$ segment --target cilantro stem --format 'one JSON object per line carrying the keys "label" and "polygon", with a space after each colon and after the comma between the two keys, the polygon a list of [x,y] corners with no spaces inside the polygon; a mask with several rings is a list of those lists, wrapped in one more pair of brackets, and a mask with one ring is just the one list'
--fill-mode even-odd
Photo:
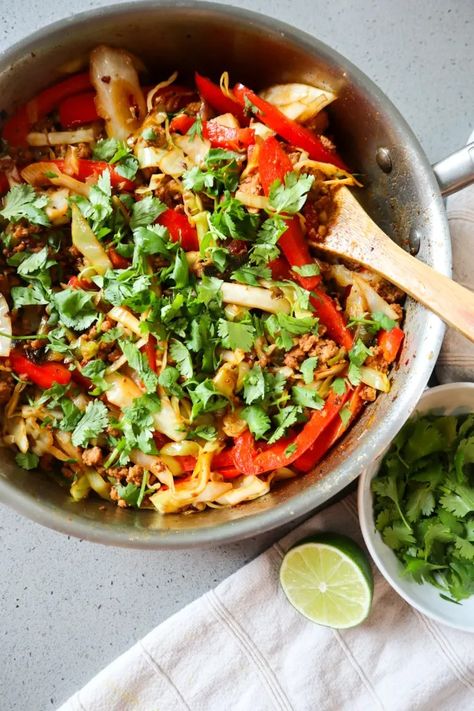
{"label": "cilantro stem", "polygon": [[143,499],[145,495],[145,490],[148,483],[149,475],[149,471],[145,469],[142,479],[139,495],[137,501],[137,507],[140,508],[143,501]]}
{"label": "cilantro stem", "polygon": [[23,336],[9,334],[4,332],[0,331],[0,337],[4,337],[13,340],[26,340],[45,339],[49,338],[47,334],[43,334],[21,335]]}
{"label": "cilantro stem", "polygon": [[120,453],[118,448],[116,447],[111,453],[103,465],[105,469],[109,468],[116,460],[118,457]]}

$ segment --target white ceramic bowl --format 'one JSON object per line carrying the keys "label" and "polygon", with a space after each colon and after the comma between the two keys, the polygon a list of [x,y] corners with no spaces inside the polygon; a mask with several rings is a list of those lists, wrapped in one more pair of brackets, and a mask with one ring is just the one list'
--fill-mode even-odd
{"label": "white ceramic bowl", "polygon": [[[384,543],[380,534],[375,528],[373,514],[373,497],[370,487],[371,481],[378,471],[383,454],[372,466],[364,471],[359,480],[358,493],[358,505],[360,525],[367,548],[381,573],[400,596],[419,611],[445,625],[474,633],[474,595],[458,605],[442,599],[437,589],[429,584],[419,584],[401,575],[402,566],[392,550]],[[474,411],[474,383],[453,383],[432,388],[425,391],[415,409],[413,415],[421,415],[430,412],[437,414],[462,414]]]}

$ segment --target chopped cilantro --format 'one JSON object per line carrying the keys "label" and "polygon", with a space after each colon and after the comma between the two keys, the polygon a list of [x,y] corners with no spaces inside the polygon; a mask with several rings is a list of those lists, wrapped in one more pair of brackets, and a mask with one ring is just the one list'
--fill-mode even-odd
{"label": "chopped cilantro", "polygon": [[323,408],[324,404],[324,400],[313,388],[298,386],[294,386],[292,389],[292,397],[295,404],[313,409],[319,410]]}
{"label": "chopped cilantro", "polygon": [[383,460],[379,472],[372,482],[374,519],[384,541],[395,553],[404,566],[404,572],[419,583],[428,582],[440,589],[442,598],[457,602],[474,594],[474,419],[472,415],[446,416],[428,415],[408,422],[397,436]]}
{"label": "chopped cilantro", "polygon": [[302,277],[309,277],[316,276],[320,274],[320,270],[318,264],[315,262],[311,263],[305,264],[300,267],[296,266],[292,266],[292,270]]}
{"label": "chopped cilantro", "polygon": [[134,180],[139,166],[138,160],[134,157],[132,149],[124,142],[113,138],[99,140],[96,144],[93,151],[93,159],[106,161],[111,164],[116,164],[116,171],[122,176],[130,180]]}
{"label": "chopped cilantro", "polygon": [[94,303],[94,294],[83,290],[66,288],[59,292],[54,293],[52,301],[58,313],[60,322],[66,326],[75,330],[80,331],[84,330],[91,326],[98,316]]}
{"label": "chopped cilantro", "polygon": [[295,214],[301,210],[307,198],[308,193],[314,181],[314,177],[309,175],[303,174],[299,175],[293,171],[286,174],[283,185],[278,179],[271,185],[269,197],[270,204],[278,213]]}
{"label": "chopped cilantro", "polygon": [[51,223],[44,209],[48,203],[48,199],[46,195],[41,195],[37,194],[32,186],[25,184],[15,186],[9,190],[4,199],[4,206],[0,211],[0,215],[6,219],[15,223],[23,219],[27,220],[28,222],[42,226],[47,226]]}
{"label": "chopped cilantro", "polygon": [[300,369],[303,376],[304,382],[307,385],[312,384],[314,377],[314,371],[316,367],[319,359],[315,356],[306,358],[301,364]]}
{"label": "chopped cilantro", "polygon": [[293,444],[288,445],[284,452],[284,454],[286,457],[290,457],[291,456],[296,452],[298,447],[296,443],[291,443]]}
{"label": "chopped cilantro", "polygon": [[17,464],[21,467],[26,470],[31,470],[37,468],[39,463],[39,456],[32,452],[27,452],[25,453],[20,453],[15,456],[15,460]]}
{"label": "chopped cilantro", "polygon": [[132,230],[134,230],[139,227],[146,227],[153,224],[157,217],[167,209],[166,205],[153,196],[149,195],[144,198],[134,203],[132,209],[132,215],[130,221],[130,226]]}
{"label": "chopped cilantro", "polygon": [[85,411],[75,428],[72,434],[72,442],[74,446],[79,446],[86,447],[90,441],[95,439],[105,430],[109,423],[108,412],[107,408],[101,400],[94,400],[89,402]]}
{"label": "chopped cilantro", "polygon": [[221,149],[210,149],[210,150],[204,162],[203,169],[197,166],[188,171],[183,174],[183,186],[188,190],[192,190],[196,192],[203,192],[211,196],[215,197],[225,191],[234,192],[237,188],[239,180],[239,162],[241,159],[241,155],[234,152]]}
{"label": "chopped cilantro", "polygon": [[136,371],[139,377],[142,381],[148,393],[152,393],[155,392],[158,384],[158,376],[151,368],[145,356],[138,348],[135,344],[130,341],[123,340],[119,340],[118,343],[127,360],[129,367]]}
{"label": "chopped cilantro", "polygon": [[187,438],[193,440],[199,438],[203,439],[207,441],[212,441],[216,439],[218,434],[216,428],[211,425],[198,425],[195,429],[187,433]]}
{"label": "chopped cilantro", "polygon": [[82,369],[82,375],[90,379],[95,386],[96,386],[92,394],[94,395],[98,395],[106,391],[109,386],[104,376],[108,365],[103,360],[96,359],[88,362]]}
{"label": "chopped cilantro", "polygon": [[178,370],[185,379],[191,379],[193,376],[193,365],[190,352],[186,346],[179,341],[175,340],[170,344],[170,352],[171,356],[175,362]]}
{"label": "chopped cilantro", "polygon": [[256,439],[261,439],[271,427],[270,418],[262,407],[255,405],[250,405],[242,410],[241,416],[247,423],[250,431]]}
{"label": "chopped cilantro", "polygon": [[361,339],[358,339],[348,354],[350,363],[348,371],[348,379],[353,386],[359,385],[360,381],[360,368],[368,357],[372,354],[372,350],[366,346]]}
{"label": "chopped cilantro", "polygon": [[178,397],[180,399],[184,397],[184,391],[178,382],[180,375],[179,371],[175,367],[168,366],[160,373],[158,381],[168,394]]}
{"label": "chopped cilantro", "polygon": [[263,400],[266,392],[266,385],[264,375],[260,366],[255,364],[248,372],[245,377],[243,382],[244,388],[243,393],[244,401],[249,405],[258,400]]}
{"label": "chopped cilantro", "polygon": [[376,333],[380,330],[390,331],[397,326],[397,322],[382,312],[374,312],[369,316],[365,315],[361,317],[351,319],[348,324],[349,327],[360,325],[364,325],[370,333]]}
{"label": "chopped cilantro", "polygon": [[333,392],[337,395],[342,396],[346,391],[346,383],[344,378],[336,378],[331,385],[331,388]]}
{"label": "chopped cilantro", "polygon": [[157,140],[157,135],[154,130],[153,128],[149,127],[143,130],[141,135],[143,139],[149,142],[153,142]]}
{"label": "chopped cilantro", "polygon": [[235,322],[228,321],[224,319],[220,319],[218,323],[218,335],[221,337],[224,348],[228,348],[233,350],[240,349],[246,352],[250,351],[253,345],[255,338],[255,329],[251,323]]}
{"label": "chopped cilantro", "polygon": [[277,426],[272,435],[268,441],[270,445],[282,438],[288,429],[288,428],[300,420],[301,412],[301,407],[289,405],[283,408],[274,418]]}
{"label": "chopped cilantro", "polygon": [[187,132],[187,135],[191,137],[192,139],[196,136],[203,140],[203,125],[201,116],[196,116],[194,121]]}

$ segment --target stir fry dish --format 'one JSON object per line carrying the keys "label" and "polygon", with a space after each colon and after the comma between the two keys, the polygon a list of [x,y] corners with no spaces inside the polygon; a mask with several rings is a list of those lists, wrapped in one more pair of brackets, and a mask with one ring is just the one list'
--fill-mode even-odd
{"label": "stir fry dish", "polygon": [[199,74],[179,84],[176,73],[156,85],[139,59],[120,49],[100,45],[91,52],[89,67],[48,87],[7,117],[3,125],[0,164],[0,232],[2,243],[0,290],[0,393],[3,445],[14,450],[19,467],[47,472],[78,501],[96,495],[124,507],[155,509],[164,514],[231,506],[265,495],[277,481],[310,472],[353,423],[367,403],[390,390],[390,373],[402,344],[403,293],[374,274],[351,263],[322,258],[317,248],[326,233],[333,193],[341,185],[357,185],[330,139],[326,106],[337,98],[331,91],[302,84],[274,85],[258,93],[242,84],[231,84],[225,71],[217,82]]}

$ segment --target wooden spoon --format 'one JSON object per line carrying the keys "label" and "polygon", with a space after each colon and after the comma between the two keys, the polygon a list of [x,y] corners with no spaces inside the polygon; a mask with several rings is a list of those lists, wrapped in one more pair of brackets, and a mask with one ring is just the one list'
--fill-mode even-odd
{"label": "wooden spoon", "polygon": [[319,249],[353,260],[371,269],[399,287],[469,339],[474,342],[474,293],[431,268],[405,251],[389,238],[373,221],[346,187],[342,186],[334,192],[334,211],[324,241],[316,243]]}

